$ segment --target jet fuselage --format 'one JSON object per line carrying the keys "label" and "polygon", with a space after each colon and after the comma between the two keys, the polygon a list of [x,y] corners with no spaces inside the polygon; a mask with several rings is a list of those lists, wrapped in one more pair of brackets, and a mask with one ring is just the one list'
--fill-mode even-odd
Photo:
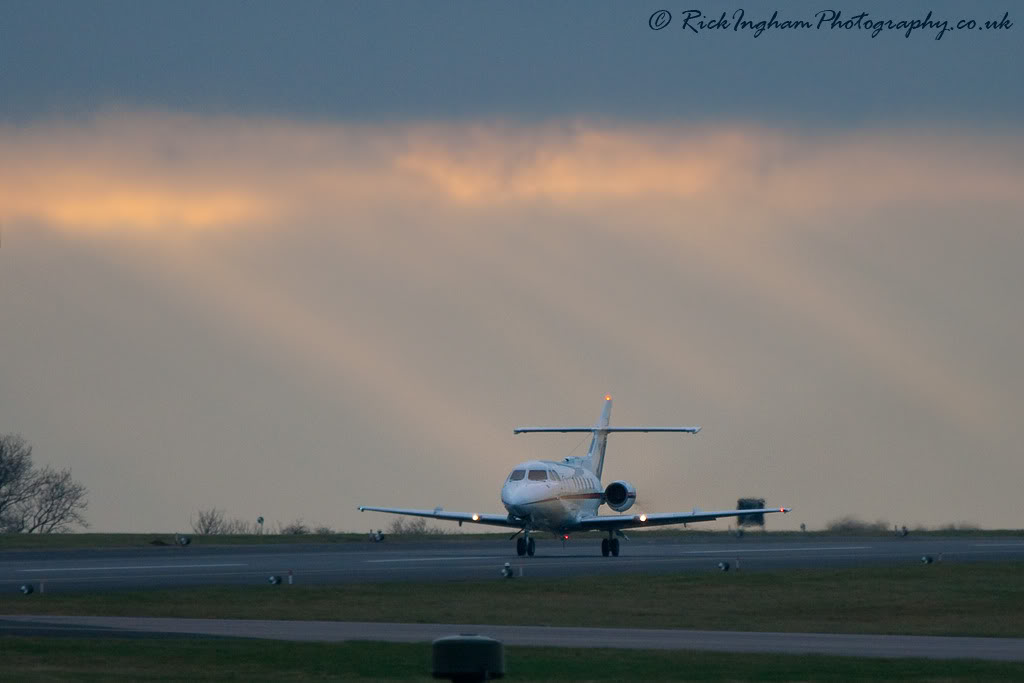
{"label": "jet fuselage", "polygon": [[604,492],[600,479],[592,472],[583,467],[548,461],[532,460],[517,465],[506,479],[501,490],[501,501],[511,517],[523,521],[529,528],[560,533],[570,531],[577,527],[581,518],[596,515],[604,497]]}

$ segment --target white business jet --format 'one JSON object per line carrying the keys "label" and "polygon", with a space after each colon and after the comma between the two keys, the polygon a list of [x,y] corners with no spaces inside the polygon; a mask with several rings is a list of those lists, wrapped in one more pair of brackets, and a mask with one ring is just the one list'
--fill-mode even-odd
{"label": "white business jet", "polygon": [[598,515],[598,509],[603,503],[620,514],[632,507],[636,499],[636,489],[630,482],[622,480],[612,482],[604,487],[601,480],[608,434],[614,432],[679,432],[695,434],[701,427],[609,427],[612,398],[605,395],[605,404],[595,427],[539,427],[514,429],[515,434],[538,432],[593,432],[592,442],[586,456],[570,456],[559,462],[534,460],[521,463],[512,470],[501,489],[501,500],[507,511],[505,515],[445,511],[440,507],[430,510],[359,506],[359,511],[371,511],[455,521],[517,528],[517,552],[519,556],[535,554],[535,541],[530,532],[547,531],[568,538],[569,533],[581,531],[600,531],[608,533],[601,543],[602,556],[619,556],[619,537],[625,537],[624,529],[706,521],[724,517],[737,517],[780,512],[787,513],[791,508],[738,509],[707,512],[695,509],[691,512],[678,513]]}

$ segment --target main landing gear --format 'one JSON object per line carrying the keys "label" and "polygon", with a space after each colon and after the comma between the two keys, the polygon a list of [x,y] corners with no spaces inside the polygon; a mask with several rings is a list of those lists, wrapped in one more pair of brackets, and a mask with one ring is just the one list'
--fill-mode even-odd
{"label": "main landing gear", "polygon": [[619,556],[620,548],[619,539],[614,537],[609,532],[609,538],[602,539],[601,548],[602,556],[606,557],[610,554],[615,557]]}
{"label": "main landing gear", "polygon": [[523,537],[518,538],[516,547],[517,551],[517,555],[521,556],[525,555],[534,556],[536,548],[534,539],[528,535],[524,535]]}

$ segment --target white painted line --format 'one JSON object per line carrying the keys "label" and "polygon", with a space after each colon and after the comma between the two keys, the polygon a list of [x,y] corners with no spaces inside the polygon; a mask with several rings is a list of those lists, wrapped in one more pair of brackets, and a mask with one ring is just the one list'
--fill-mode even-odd
{"label": "white painted line", "polygon": [[[123,574],[108,575],[46,576],[44,581],[56,583],[70,583],[116,581],[122,581],[126,579],[142,578],[148,580],[170,578],[207,579],[218,577],[258,576],[267,576],[265,572],[253,570],[233,571],[207,572],[191,574],[173,573],[162,574],[158,573],[144,575],[140,577],[127,576]],[[203,584],[185,583],[169,585],[191,586]],[[370,568],[362,571],[372,571]],[[303,574],[311,573],[305,570]],[[147,584],[137,584],[141,587]]]}
{"label": "white painted line", "polygon": [[977,547],[1020,547],[1024,548],[1024,542],[1018,542],[1016,543],[974,543],[973,545]]}
{"label": "white painted line", "polygon": [[1022,549],[1020,548],[1005,548],[1001,549],[969,550],[955,550],[944,553],[949,556],[961,555],[984,554],[991,554],[995,555],[1000,554],[1019,554]]}
{"label": "white painted line", "polygon": [[735,554],[742,554],[758,552],[797,552],[820,551],[858,550],[869,549],[872,546],[848,546],[826,547],[784,548],[767,548],[761,549],[732,546],[718,550],[680,551],[680,554],[720,554],[724,555]]}
{"label": "white painted line", "polygon": [[495,559],[501,559],[507,555],[493,555],[491,556],[451,556],[435,557],[413,558],[387,559],[364,560],[364,563],[387,563],[410,562],[445,561]]}
{"label": "white painted line", "polygon": [[85,571],[133,570],[164,569],[205,568],[230,567],[239,567],[248,566],[248,563],[215,563],[213,564],[178,564],[156,565],[132,566],[106,566],[84,567],[66,567],[22,569],[17,570],[18,572],[29,573]]}
{"label": "white painted line", "polygon": [[[755,553],[760,552],[797,552],[820,551],[841,551],[870,549],[872,546],[835,546],[837,547],[787,548],[747,548],[733,547],[711,550],[680,551],[678,555],[719,554],[723,555]],[[506,558],[508,555],[492,555],[490,556],[443,556],[427,557],[363,560],[364,563],[391,563],[445,561],[474,560],[489,560]],[[645,561],[652,561],[649,557],[637,556]],[[558,558],[558,556],[545,556],[545,558]]]}

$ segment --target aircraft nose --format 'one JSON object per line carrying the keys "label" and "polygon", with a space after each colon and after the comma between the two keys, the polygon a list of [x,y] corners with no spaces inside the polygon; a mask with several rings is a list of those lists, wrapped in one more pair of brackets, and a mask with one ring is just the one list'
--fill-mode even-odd
{"label": "aircraft nose", "polygon": [[510,508],[519,508],[529,501],[529,493],[522,487],[508,487],[502,491],[502,500],[505,505]]}

